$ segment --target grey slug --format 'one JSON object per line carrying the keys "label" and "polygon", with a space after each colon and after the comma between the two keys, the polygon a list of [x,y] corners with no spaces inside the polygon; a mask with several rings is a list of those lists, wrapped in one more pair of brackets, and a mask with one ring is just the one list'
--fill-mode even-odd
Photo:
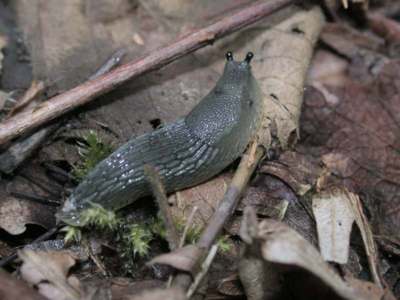
{"label": "grey slug", "polygon": [[144,175],[143,166],[147,164],[153,166],[160,174],[168,193],[201,183],[219,173],[241,155],[256,132],[260,120],[261,104],[260,90],[255,79],[252,74],[250,63],[253,55],[250,51],[242,62],[234,61],[232,53],[228,52],[226,56],[226,63],[223,74],[211,91],[186,117],[153,132],[141,136],[129,141],[96,166],[77,187],[66,201],[57,218],[68,224],[78,226],[82,225],[80,218],[82,211],[94,205],[100,205],[107,210],[118,210],[128,205],[137,199],[152,194],[149,185]]}

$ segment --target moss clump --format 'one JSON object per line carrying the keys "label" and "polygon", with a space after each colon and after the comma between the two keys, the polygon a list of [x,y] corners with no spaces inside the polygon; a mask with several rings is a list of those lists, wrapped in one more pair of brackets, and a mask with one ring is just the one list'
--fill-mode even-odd
{"label": "moss clump", "polygon": [[153,240],[154,236],[149,227],[144,225],[138,224],[131,224],[133,225],[128,225],[123,236],[123,239],[125,247],[124,248],[125,256],[130,256],[134,258],[138,256],[143,257],[147,256],[150,248],[149,243]]}
{"label": "moss clump", "polygon": [[107,229],[111,231],[115,231],[118,227],[118,226],[122,221],[116,216],[115,212],[104,209],[101,205],[92,204],[92,207],[87,209],[82,212],[81,217],[81,221],[84,226],[91,226],[98,229],[103,230]]}
{"label": "moss clump", "polygon": [[82,160],[78,165],[74,166],[73,173],[74,177],[79,181],[83,179],[98,163],[110,155],[113,151],[113,147],[110,145],[103,142],[96,132],[92,131],[88,131],[90,132],[83,137],[84,141],[78,143],[78,152],[82,159]]}

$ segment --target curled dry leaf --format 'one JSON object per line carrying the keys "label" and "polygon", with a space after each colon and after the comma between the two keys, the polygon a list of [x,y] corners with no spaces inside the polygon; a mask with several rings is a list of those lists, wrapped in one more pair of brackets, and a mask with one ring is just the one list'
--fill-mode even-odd
{"label": "curled dry leaf", "polygon": [[199,259],[198,258],[203,256],[203,250],[193,245],[189,245],[184,247],[180,248],[168,253],[160,255],[154,258],[148,263],[149,265],[158,264],[165,264],[173,267],[176,269],[188,272],[194,275],[198,272],[200,266],[198,264]]}
{"label": "curled dry leaf", "polygon": [[80,300],[80,284],[78,279],[73,276],[67,276],[70,269],[75,263],[75,259],[67,252],[37,252],[30,250],[22,250],[17,253],[23,262],[21,269],[21,274],[24,279],[38,288],[39,293],[51,300]]}
{"label": "curled dry leaf", "polygon": [[[242,234],[247,243],[251,241],[246,247],[253,247],[254,257],[260,258],[270,266],[285,266],[284,273],[286,278],[293,276],[300,270],[305,273],[304,276],[288,279],[294,281],[301,282],[301,284],[288,286],[283,286],[283,289],[295,288],[296,290],[290,292],[299,295],[307,292],[311,296],[321,296],[320,292],[326,294],[333,294],[344,299],[368,299],[368,295],[364,295],[359,291],[345,283],[331,268],[324,260],[316,249],[295,231],[283,223],[273,220],[263,220],[257,227],[257,233],[254,229],[254,221],[243,224]],[[318,283],[313,282],[313,288],[309,289],[310,280],[315,282],[316,278]],[[253,274],[254,278],[261,274]],[[252,224],[249,228],[248,224]]]}
{"label": "curled dry leaf", "polygon": [[362,205],[360,200],[358,196],[344,189],[343,198],[347,203],[350,207],[354,216],[356,223],[360,231],[363,241],[367,256],[370,269],[374,281],[381,289],[384,285],[378,270],[378,252],[376,247],[371,229],[367,219],[363,211]]}
{"label": "curled dry leaf", "polygon": [[322,192],[313,196],[313,204],[312,206],[317,225],[318,238],[320,251],[323,258],[328,261],[331,261],[343,264],[347,263],[349,254],[350,235],[355,218],[351,208],[343,197],[343,192],[340,190],[331,190]]}

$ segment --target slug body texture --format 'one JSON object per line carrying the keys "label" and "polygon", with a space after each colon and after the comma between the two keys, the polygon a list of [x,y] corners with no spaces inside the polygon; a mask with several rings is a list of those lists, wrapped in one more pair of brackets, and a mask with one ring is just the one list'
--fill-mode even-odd
{"label": "slug body texture", "polygon": [[144,165],[150,165],[158,171],[168,193],[201,183],[219,173],[242,154],[252,137],[254,137],[260,120],[261,102],[260,90],[251,72],[250,61],[253,55],[249,53],[244,61],[238,62],[233,60],[232,54],[228,52],[224,72],[213,89],[186,117],[153,132],[141,136],[131,140],[121,147],[95,167],[78,186],[67,200],[57,217],[68,224],[77,226],[82,225],[80,219],[82,211],[94,205],[101,205],[104,209],[117,210],[130,204],[139,198],[151,194],[151,189],[145,177],[143,169]]}

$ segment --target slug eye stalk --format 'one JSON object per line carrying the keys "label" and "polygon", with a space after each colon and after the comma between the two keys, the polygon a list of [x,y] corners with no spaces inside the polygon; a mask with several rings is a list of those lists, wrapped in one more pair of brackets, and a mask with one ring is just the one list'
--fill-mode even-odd
{"label": "slug eye stalk", "polygon": [[233,61],[233,53],[230,51],[229,51],[225,54],[227,61]]}
{"label": "slug eye stalk", "polygon": [[249,65],[252,59],[253,59],[254,55],[252,52],[248,52],[246,56],[244,61],[248,63]]}

